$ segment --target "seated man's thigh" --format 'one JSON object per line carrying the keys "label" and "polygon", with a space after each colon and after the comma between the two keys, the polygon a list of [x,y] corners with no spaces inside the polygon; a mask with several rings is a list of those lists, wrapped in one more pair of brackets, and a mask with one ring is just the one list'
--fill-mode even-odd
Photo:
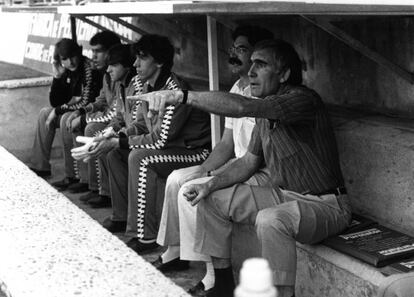
{"label": "seated man's thigh", "polygon": [[341,231],[348,226],[349,219],[349,215],[340,209],[322,203],[310,201],[302,201],[298,200],[297,202],[300,214],[300,221],[299,228],[296,240],[302,243],[307,243],[311,244],[319,242],[324,239]]}
{"label": "seated man's thigh", "polygon": [[271,187],[252,186],[245,184],[236,184],[234,186],[216,191],[210,194],[204,201],[208,206],[208,208],[212,207],[223,217],[227,218],[233,222],[254,225],[258,210],[270,207],[274,207],[280,203],[280,198],[275,190]]}
{"label": "seated man's thigh", "polygon": [[[130,153],[128,162],[131,169],[136,168],[146,168],[150,169],[156,173],[160,177],[166,179],[171,172],[176,169],[189,167],[191,165],[196,165],[195,162],[188,162],[181,160],[176,156],[184,156],[188,150],[182,149],[167,149],[163,150],[145,149],[133,149]],[[201,161],[197,162],[201,164]]]}
{"label": "seated man's thigh", "polygon": [[167,181],[167,185],[173,183],[177,184],[180,188],[183,184],[183,182],[182,181],[186,179],[189,175],[193,174],[198,166],[191,166],[189,167],[188,167],[177,169],[171,172],[168,176]]}

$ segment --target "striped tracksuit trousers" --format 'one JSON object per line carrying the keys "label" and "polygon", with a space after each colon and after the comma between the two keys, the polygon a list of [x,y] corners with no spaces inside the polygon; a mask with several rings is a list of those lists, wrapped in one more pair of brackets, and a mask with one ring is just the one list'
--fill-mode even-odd
{"label": "striped tracksuit trousers", "polygon": [[177,169],[201,164],[208,156],[209,150],[201,148],[196,149],[178,148],[168,148],[163,150],[145,149],[133,149],[132,151],[124,149],[116,149],[108,153],[106,157],[106,163],[109,179],[113,213],[111,219],[115,221],[127,221],[126,236],[133,237],[137,237],[141,239],[155,239],[157,236],[164,200],[165,183],[168,176],[172,171]]}

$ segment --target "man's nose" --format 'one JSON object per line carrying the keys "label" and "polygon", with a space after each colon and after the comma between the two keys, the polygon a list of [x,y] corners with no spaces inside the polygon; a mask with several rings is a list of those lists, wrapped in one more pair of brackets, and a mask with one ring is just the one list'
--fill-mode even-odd
{"label": "man's nose", "polygon": [[248,72],[248,76],[251,77],[256,77],[257,75],[255,72],[254,65],[252,65],[249,70]]}
{"label": "man's nose", "polygon": [[134,62],[133,66],[136,67],[140,66],[139,65],[139,59],[137,58]]}

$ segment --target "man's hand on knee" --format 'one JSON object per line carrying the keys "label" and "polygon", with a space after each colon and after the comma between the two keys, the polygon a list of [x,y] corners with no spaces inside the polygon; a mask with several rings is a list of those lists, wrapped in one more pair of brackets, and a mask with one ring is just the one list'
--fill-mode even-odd
{"label": "man's hand on knee", "polygon": [[210,193],[210,188],[207,182],[202,184],[191,184],[183,187],[183,194],[186,198],[191,204],[193,206],[194,206],[199,203],[201,199],[203,199],[209,195]]}

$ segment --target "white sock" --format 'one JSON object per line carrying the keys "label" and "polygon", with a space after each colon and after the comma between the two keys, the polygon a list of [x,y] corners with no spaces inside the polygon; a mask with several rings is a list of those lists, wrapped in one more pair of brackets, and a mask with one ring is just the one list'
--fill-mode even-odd
{"label": "white sock", "polygon": [[161,255],[162,261],[164,263],[166,263],[175,259],[179,257],[180,255],[180,246],[168,246],[167,250]]}
{"label": "white sock", "polygon": [[214,286],[215,282],[215,277],[214,268],[212,262],[206,262],[206,273],[204,277],[201,281],[203,283],[205,290],[209,290],[210,289]]}

